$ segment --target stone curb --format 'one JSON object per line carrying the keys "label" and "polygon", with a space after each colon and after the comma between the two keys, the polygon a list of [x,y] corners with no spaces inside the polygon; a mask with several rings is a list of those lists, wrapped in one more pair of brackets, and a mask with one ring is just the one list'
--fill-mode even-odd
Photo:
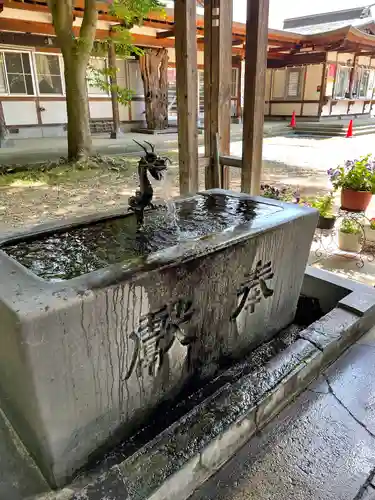
{"label": "stone curb", "polygon": [[364,294],[356,291],[344,298],[335,309],[301,333],[300,338],[259,370],[244,377],[233,384],[227,384],[212,396],[190,412],[125,461],[113,467],[83,489],[69,496],[70,500],[186,500],[194,490],[225,464],[254,434],[258,432],[296,396],[301,392],[330,364],[375,323],[375,294]]}

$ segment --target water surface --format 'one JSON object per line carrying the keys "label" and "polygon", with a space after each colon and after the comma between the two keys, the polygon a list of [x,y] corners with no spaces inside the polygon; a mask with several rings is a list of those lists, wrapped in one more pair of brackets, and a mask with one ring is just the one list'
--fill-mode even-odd
{"label": "water surface", "polygon": [[10,256],[29,269],[38,276],[48,280],[58,281],[70,279],[102,268],[111,264],[130,261],[153,252],[175,245],[182,241],[195,240],[213,233],[218,233],[237,225],[252,221],[256,218],[267,217],[283,209],[274,206],[220,194],[214,195],[199,195],[194,198],[176,202],[175,206],[169,202],[165,210],[161,209],[149,212],[145,215],[145,224],[142,230],[138,232],[133,215],[108,219],[83,226],[65,229],[52,233],[30,237],[17,243],[3,245],[2,249]]}

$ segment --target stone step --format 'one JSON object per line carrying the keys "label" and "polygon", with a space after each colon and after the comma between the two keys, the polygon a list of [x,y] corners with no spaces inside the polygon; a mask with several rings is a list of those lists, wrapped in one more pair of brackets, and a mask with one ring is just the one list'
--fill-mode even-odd
{"label": "stone step", "polygon": [[[297,134],[320,135],[329,136],[346,136],[347,131],[349,123],[343,122],[345,123],[328,123],[324,122],[314,123],[309,123],[297,123],[294,133]],[[375,123],[361,122],[358,123],[354,122],[353,127],[353,135],[360,135],[371,134],[375,133]]]}

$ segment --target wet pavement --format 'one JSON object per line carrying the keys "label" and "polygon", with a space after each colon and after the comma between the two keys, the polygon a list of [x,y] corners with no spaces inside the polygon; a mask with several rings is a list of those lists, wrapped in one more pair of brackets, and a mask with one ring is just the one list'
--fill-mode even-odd
{"label": "wet pavement", "polygon": [[336,362],[288,408],[284,411],[256,437],[249,442],[214,476],[192,496],[191,500],[344,500],[375,500],[375,327],[353,346]]}

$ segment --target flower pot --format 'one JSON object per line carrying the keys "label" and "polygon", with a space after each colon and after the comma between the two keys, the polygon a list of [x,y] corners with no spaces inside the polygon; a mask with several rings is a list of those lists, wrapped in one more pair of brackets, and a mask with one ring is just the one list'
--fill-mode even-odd
{"label": "flower pot", "polygon": [[342,189],[341,194],[341,206],[343,209],[357,211],[365,211],[370,203],[372,198],[372,193],[365,191],[356,191],[348,189]]}
{"label": "flower pot", "polygon": [[366,243],[369,243],[374,244],[375,242],[375,230],[368,226],[365,226],[364,229],[364,234],[366,241]]}
{"label": "flower pot", "polygon": [[319,218],[317,226],[318,229],[326,230],[330,230],[333,229],[336,219],[336,217],[332,217],[328,218],[329,217],[324,217],[320,215]]}
{"label": "flower pot", "polygon": [[361,239],[360,234],[348,233],[344,233],[340,231],[339,230],[338,239],[339,248],[344,251],[356,253],[360,252],[361,248]]}

